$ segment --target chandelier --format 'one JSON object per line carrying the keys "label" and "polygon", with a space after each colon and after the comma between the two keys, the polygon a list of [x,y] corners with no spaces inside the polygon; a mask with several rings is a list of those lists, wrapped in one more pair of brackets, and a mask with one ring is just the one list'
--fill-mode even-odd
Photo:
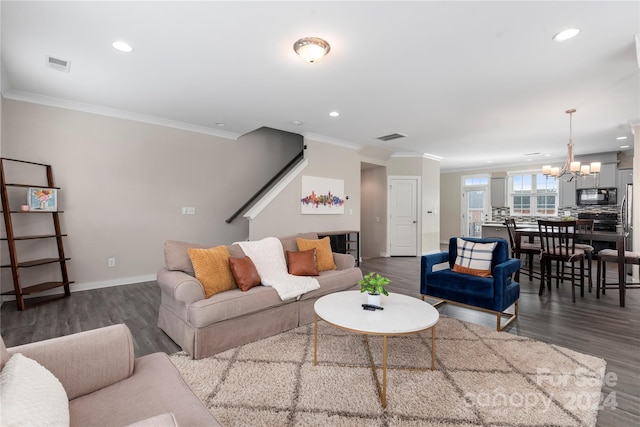
{"label": "chandelier", "polygon": [[579,161],[574,161],[573,148],[574,146],[572,136],[572,116],[576,111],[576,109],[570,109],[566,111],[570,118],[570,125],[569,142],[567,145],[567,158],[562,167],[553,167],[550,165],[545,165],[542,167],[544,176],[552,176],[558,178],[567,174],[571,175],[570,181],[579,176],[583,176],[594,175],[600,172],[601,168],[601,162],[592,162],[589,164],[582,165]]}

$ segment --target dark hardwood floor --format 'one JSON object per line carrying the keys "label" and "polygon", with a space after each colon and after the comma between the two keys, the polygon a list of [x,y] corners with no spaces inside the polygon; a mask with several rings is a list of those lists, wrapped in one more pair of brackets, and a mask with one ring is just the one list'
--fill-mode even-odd
{"label": "dark hardwood floor", "polygon": [[[599,301],[592,292],[572,303],[570,287],[565,283],[538,297],[538,281],[530,282],[524,273],[521,277],[521,295],[519,305],[519,318],[504,332],[532,338],[603,358],[607,361],[607,372],[616,376],[616,384],[603,387],[603,396],[615,396],[617,408],[606,408],[599,413],[597,426],[605,427],[640,426],[640,290],[628,290],[625,309],[618,306],[618,292],[609,290]],[[15,302],[5,302],[0,308],[0,331],[8,347],[124,322],[132,331],[136,357],[158,351],[169,353],[177,352],[180,348],[156,326],[160,295],[156,282],[145,282],[137,284],[72,293],[70,297],[21,312],[16,311]],[[362,272],[377,271],[391,279],[390,291],[419,297],[420,257],[394,257],[365,260],[361,264]],[[495,315],[446,304],[438,308],[442,314],[495,329]]]}

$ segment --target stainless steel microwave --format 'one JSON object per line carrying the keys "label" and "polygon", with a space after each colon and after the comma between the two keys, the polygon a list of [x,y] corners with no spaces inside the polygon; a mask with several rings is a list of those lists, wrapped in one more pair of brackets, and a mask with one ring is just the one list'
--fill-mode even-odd
{"label": "stainless steel microwave", "polygon": [[617,188],[613,187],[614,188],[593,188],[577,189],[577,195],[576,199],[578,205],[617,205]]}

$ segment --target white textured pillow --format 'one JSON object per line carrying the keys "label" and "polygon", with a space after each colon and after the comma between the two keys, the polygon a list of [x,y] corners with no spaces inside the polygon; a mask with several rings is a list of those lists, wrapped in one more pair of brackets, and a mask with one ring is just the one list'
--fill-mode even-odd
{"label": "white textured pillow", "polygon": [[2,410],[2,426],[69,426],[70,421],[68,397],[60,381],[50,372],[36,361],[28,358],[17,352],[8,361],[0,373],[0,399]]}
{"label": "white textured pillow", "polygon": [[493,252],[497,244],[496,242],[488,243],[479,243],[457,238],[457,257],[452,271],[483,277],[491,277],[491,265],[493,256]]}

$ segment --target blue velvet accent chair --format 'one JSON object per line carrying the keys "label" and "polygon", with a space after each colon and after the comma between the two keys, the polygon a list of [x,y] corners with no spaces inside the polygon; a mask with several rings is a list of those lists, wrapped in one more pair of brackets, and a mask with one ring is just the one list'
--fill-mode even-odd
{"label": "blue velvet accent chair", "polygon": [[[510,258],[508,242],[499,238],[462,238],[468,241],[480,243],[488,243],[497,242],[492,256],[490,277],[480,277],[453,271],[457,255],[457,237],[452,237],[449,242],[449,251],[425,255],[421,259],[421,292],[423,301],[425,296],[439,299],[435,306],[448,302],[497,314],[497,330],[501,331],[517,318],[518,310],[518,300],[520,293],[520,284],[512,280],[512,276],[520,270],[520,259]],[[504,313],[509,319],[501,327],[501,318]],[[504,311],[513,305],[515,311],[511,314]],[[443,268],[434,270],[435,265]]]}

